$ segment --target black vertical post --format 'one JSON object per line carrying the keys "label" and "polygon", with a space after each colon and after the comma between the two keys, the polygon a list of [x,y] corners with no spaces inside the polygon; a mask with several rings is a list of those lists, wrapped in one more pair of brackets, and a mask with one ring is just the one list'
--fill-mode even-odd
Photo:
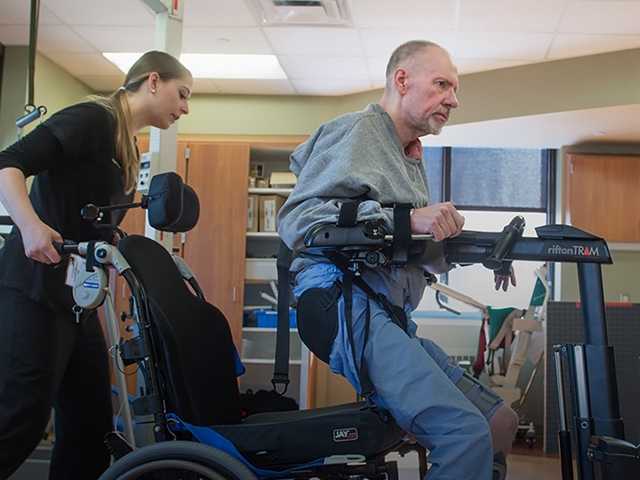
{"label": "black vertical post", "polygon": [[[620,413],[613,350],[608,343],[601,265],[593,263],[578,263],[578,269],[580,293],[584,323],[585,337],[584,354],[584,368],[588,390],[590,413],[590,427],[592,435],[606,435],[624,440],[624,428]],[[588,455],[582,444],[577,454],[586,467],[583,457]],[[587,419],[581,418],[582,423]]]}
{"label": "black vertical post", "polygon": [[591,345],[607,345],[608,341],[605,317],[605,308],[602,281],[602,274],[600,264],[590,263],[577,263],[580,294],[585,330],[585,343]]}

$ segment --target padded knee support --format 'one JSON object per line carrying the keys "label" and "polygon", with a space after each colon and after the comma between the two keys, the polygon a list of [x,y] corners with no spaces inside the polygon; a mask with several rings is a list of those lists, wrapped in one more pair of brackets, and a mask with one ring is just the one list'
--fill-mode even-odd
{"label": "padded knee support", "polygon": [[341,288],[337,284],[330,288],[311,288],[307,290],[300,296],[297,306],[297,313],[298,329],[301,339],[312,353],[329,365],[329,358],[334,341],[338,331],[338,301],[341,295]]}

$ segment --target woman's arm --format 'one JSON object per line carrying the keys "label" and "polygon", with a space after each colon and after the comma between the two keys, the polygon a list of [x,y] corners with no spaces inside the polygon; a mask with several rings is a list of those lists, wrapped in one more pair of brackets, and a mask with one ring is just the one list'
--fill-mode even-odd
{"label": "woman's arm", "polygon": [[53,247],[52,241],[63,242],[60,234],[41,221],[34,210],[27,193],[24,173],[19,169],[14,167],[0,168],[0,200],[19,229],[22,236],[26,256],[33,259],[46,264],[56,263],[60,262],[60,256]]}

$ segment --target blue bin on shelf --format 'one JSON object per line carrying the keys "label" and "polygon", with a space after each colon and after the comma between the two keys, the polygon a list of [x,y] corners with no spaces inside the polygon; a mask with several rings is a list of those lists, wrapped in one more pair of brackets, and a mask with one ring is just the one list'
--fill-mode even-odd
{"label": "blue bin on shelf", "polygon": [[[260,328],[277,328],[277,311],[272,310],[263,309],[253,310],[252,315],[255,315],[255,325]],[[289,328],[296,328],[297,324],[296,319],[296,311],[293,309],[289,309]]]}

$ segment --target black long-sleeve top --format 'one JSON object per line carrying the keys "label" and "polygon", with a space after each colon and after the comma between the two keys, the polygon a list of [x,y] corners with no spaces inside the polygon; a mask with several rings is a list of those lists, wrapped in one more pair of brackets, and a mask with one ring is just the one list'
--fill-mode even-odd
{"label": "black long-sleeve top", "polygon": [[[35,176],[29,196],[35,211],[42,221],[61,234],[63,238],[77,241],[100,240],[110,240],[111,230],[101,229],[81,219],[80,210],[85,204],[107,205],[126,201],[123,182],[123,171],[115,156],[115,122],[112,114],[98,103],[88,102],[68,107],[58,112],[23,138],[0,153],[0,169],[11,167],[19,168],[26,177]],[[43,264],[26,257],[19,229],[14,227],[0,253],[0,285],[21,290],[34,300],[59,310],[67,310],[73,306],[71,289],[65,285],[66,263],[53,266]],[[113,218],[108,215],[103,219],[104,223],[118,222],[122,218]]]}

